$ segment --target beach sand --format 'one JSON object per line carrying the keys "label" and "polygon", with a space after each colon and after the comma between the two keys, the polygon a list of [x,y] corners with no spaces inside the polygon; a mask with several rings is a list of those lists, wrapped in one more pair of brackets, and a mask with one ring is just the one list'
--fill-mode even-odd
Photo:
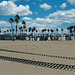
{"label": "beach sand", "polygon": [[[59,56],[70,57],[74,57],[75,59],[75,41],[0,41],[0,49],[11,50],[25,52],[33,53],[50,55]],[[54,69],[43,67],[31,65],[19,63],[17,62],[8,61],[2,60],[0,58],[0,75],[75,75],[75,72],[71,71]],[[28,59],[30,60],[41,61],[53,63],[66,64],[71,65],[75,65],[75,60],[64,59],[60,58],[49,57],[45,56],[33,55],[29,54],[17,53],[12,52],[0,51],[0,56],[5,56],[17,58]]]}

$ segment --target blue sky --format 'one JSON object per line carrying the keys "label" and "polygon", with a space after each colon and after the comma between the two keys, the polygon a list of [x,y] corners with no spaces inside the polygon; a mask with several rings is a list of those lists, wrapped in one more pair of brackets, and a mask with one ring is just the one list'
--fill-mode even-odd
{"label": "blue sky", "polygon": [[[39,31],[43,29],[44,28],[50,29],[54,29],[54,31],[57,27],[58,28],[60,32],[61,28],[65,29],[64,30],[64,32],[67,32],[66,28],[72,25],[75,25],[75,0],[0,0],[0,29],[3,31],[9,29],[11,29],[11,26],[9,22],[9,18],[12,17],[14,20],[14,16],[17,14],[19,14],[20,18],[18,26],[19,27],[23,25],[21,23],[23,19],[26,23],[26,27],[28,28],[29,27],[33,27],[35,26]],[[14,22],[13,25],[14,29],[16,28]]]}

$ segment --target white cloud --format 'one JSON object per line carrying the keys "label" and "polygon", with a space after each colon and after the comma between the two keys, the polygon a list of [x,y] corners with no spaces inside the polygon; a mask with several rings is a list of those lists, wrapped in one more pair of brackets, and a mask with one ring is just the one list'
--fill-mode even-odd
{"label": "white cloud", "polygon": [[40,7],[41,8],[45,10],[45,11],[51,9],[52,6],[45,3],[43,4],[41,4]]}
{"label": "white cloud", "polygon": [[35,12],[35,14],[38,14],[38,12]]}
{"label": "white cloud", "polygon": [[14,15],[19,14],[21,16],[32,14],[32,12],[28,9],[30,9],[29,5],[24,6],[22,5],[17,6],[17,5],[10,1],[4,1],[0,3],[0,15]]}
{"label": "white cloud", "polygon": [[49,29],[57,27],[57,24],[56,26],[52,19],[46,18],[39,18],[39,17],[31,21],[26,22],[27,26],[30,27],[35,27],[39,30],[43,29],[44,28],[51,28]]}
{"label": "white cloud", "polygon": [[[60,25],[64,23],[75,23],[75,9],[70,9],[72,10],[59,11],[53,13],[47,16],[47,18],[51,18],[49,19],[53,18],[53,22],[56,23],[55,25]],[[55,22],[55,21],[56,21],[57,22]]]}
{"label": "white cloud", "polygon": [[32,20],[32,18],[27,17],[23,17],[22,20]]}
{"label": "white cloud", "polygon": [[71,5],[75,5],[75,0],[67,0]]}
{"label": "white cloud", "polygon": [[0,21],[0,25],[1,29],[3,27],[10,27],[11,26],[10,23],[9,23],[5,21]]}
{"label": "white cloud", "polygon": [[66,8],[66,3],[64,3],[60,6],[62,9]]}
{"label": "white cloud", "polygon": [[[26,22],[27,26],[30,27],[34,27],[34,26],[38,29],[49,28],[49,29],[53,28],[51,29],[58,28],[58,26],[60,26],[65,23],[67,24],[70,23],[75,23],[75,9],[70,9],[72,10],[59,11],[53,12],[55,13],[50,14],[45,18],[41,18],[37,17],[37,18],[31,21]],[[64,33],[66,31],[65,29]]]}

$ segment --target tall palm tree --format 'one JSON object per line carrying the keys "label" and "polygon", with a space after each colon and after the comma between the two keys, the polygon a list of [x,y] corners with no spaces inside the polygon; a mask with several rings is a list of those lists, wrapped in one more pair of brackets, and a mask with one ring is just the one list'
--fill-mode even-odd
{"label": "tall palm tree", "polygon": [[[14,29],[13,29],[13,36],[14,36]],[[14,37],[13,37],[14,38]],[[14,40],[14,39],[13,40]]]}
{"label": "tall palm tree", "polygon": [[51,30],[52,34],[54,31],[52,28]]}
{"label": "tall palm tree", "polygon": [[[22,21],[23,27],[22,28],[22,32],[25,31],[26,27],[26,25],[25,21]],[[25,35],[24,36],[25,38]],[[23,37],[23,36],[22,35],[22,37]]]}
{"label": "tall palm tree", "polygon": [[25,21],[22,21],[23,27],[24,31],[26,27],[26,25]]}
{"label": "tall palm tree", "polygon": [[36,29],[36,35],[37,37],[37,32],[38,32]]}
{"label": "tall palm tree", "polygon": [[16,29],[16,37],[17,35],[17,25],[19,22],[20,17],[19,16],[17,13],[15,17]]}
{"label": "tall palm tree", "polygon": [[13,29],[13,27],[12,23],[14,22],[13,18],[10,18],[9,21],[11,23],[11,27],[12,29],[11,28],[10,33],[12,31],[12,36],[14,41]]}
{"label": "tall palm tree", "polygon": [[19,27],[20,32],[20,36],[21,38],[21,34],[22,26]]}
{"label": "tall palm tree", "polygon": [[22,42],[23,40],[23,29],[21,30],[22,32]]}

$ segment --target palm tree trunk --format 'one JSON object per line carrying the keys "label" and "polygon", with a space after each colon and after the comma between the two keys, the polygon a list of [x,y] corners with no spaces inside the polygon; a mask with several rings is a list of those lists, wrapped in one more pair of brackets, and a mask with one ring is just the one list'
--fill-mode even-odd
{"label": "palm tree trunk", "polygon": [[20,31],[20,39],[21,37],[21,29]]}
{"label": "palm tree trunk", "polygon": [[13,29],[12,23],[11,22],[12,34],[12,40],[14,41]]}
{"label": "palm tree trunk", "polygon": [[23,30],[22,32],[22,42],[23,40]]}
{"label": "palm tree trunk", "polygon": [[16,24],[16,38],[17,36],[17,22]]}

